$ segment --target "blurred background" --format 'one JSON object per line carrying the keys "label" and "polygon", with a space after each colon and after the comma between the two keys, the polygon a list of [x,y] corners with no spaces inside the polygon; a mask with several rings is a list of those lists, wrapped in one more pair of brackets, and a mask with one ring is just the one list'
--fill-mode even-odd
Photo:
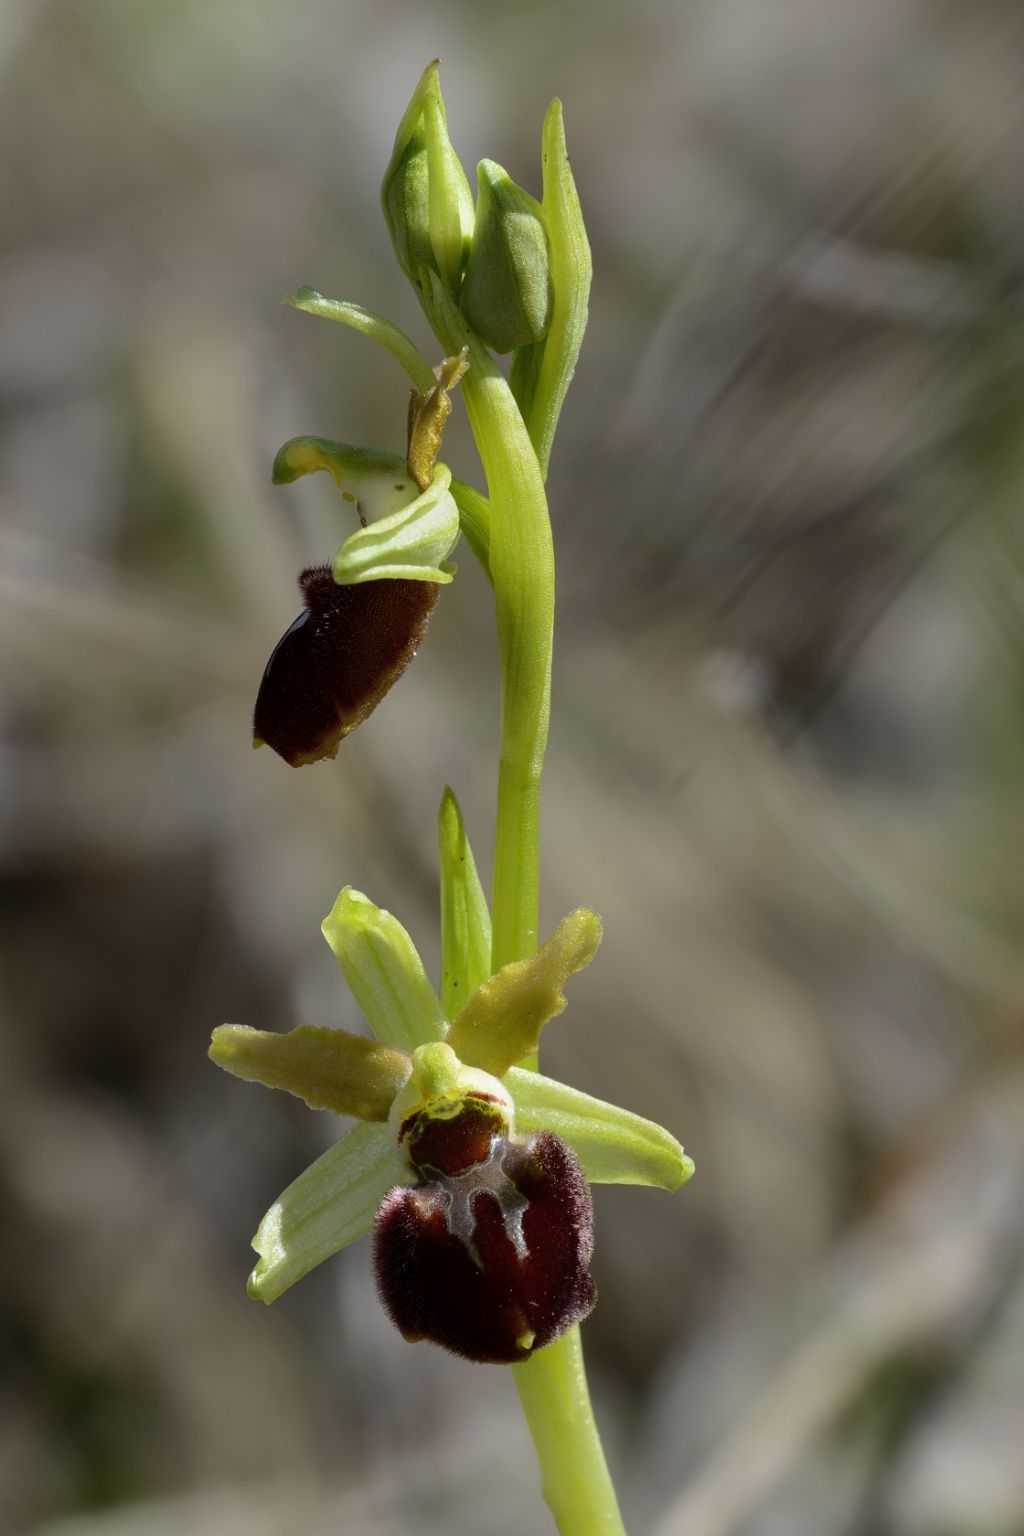
{"label": "blurred background", "polygon": [[[0,1528],[49,1536],[276,1536],[280,1532],[537,1536],[550,1530],[509,1376],[402,1343],[376,1306],[365,1242],[323,1267],[269,1310],[247,1300],[248,1241],[267,1204],[338,1132],[328,1117],[220,1075],[204,1059],[212,1025],[359,1024],[318,922],[349,881],[395,912],[436,960],[435,808],[446,780],[459,794],[487,877],[497,739],[495,651],[485,586],[466,550],[415,667],[332,764],[296,773],[249,743],[251,705],[268,651],[299,608],[294,574],[340,543],[344,513],[325,477],[272,489],[273,450],[301,431],[402,450],[407,383],[391,359],[359,336],[279,305],[301,283],[368,305],[429,340],[390,250],[376,196],[398,120],[424,63],[440,54],[452,136],[468,168],[486,154],[539,194],[539,125],[559,93],[596,259],[590,328],[549,481],[561,578],[554,717],[545,795],[543,923],[586,901],[604,914],[607,940],[546,1042],[546,1069],[668,1124],[697,1159],[686,1192],[597,1190],[597,1310],[584,1329],[593,1389],[632,1532],[677,1536],[1019,1536],[1024,1527],[1024,821],[1024,202],[1024,17],[1018,0],[690,0],[500,6],[459,0],[2,0],[0,7],[0,1059]],[[444,458],[481,483],[458,408]]]}

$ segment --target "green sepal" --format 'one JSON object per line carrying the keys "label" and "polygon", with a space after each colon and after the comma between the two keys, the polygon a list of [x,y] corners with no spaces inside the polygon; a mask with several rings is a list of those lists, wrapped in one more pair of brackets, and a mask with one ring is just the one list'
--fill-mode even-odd
{"label": "green sepal", "polygon": [[525,421],[545,479],[560,412],[575,369],[586,326],[592,271],[592,260],[580,204],[567,153],[561,104],[556,98],[551,104],[545,119],[542,138],[543,185],[541,211],[548,242],[551,284],[551,313],[547,333],[542,340],[515,353],[509,382]]}
{"label": "green sepal", "polygon": [[304,1024],[283,1035],[238,1025],[226,1024],[214,1029],[208,1055],[218,1066],[242,1079],[287,1091],[303,1099],[309,1107],[354,1116],[367,1121],[386,1121],[393,1101],[410,1074],[410,1056],[379,1042],[341,1030]]}
{"label": "green sepal", "polygon": [[502,1081],[514,1100],[517,1132],[526,1133],[547,1129],[553,1131],[572,1146],[590,1183],[648,1185],[674,1192],[692,1176],[695,1166],[676,1139],[660,1125],[532,1071],[512,1067]]}
{"label": "green sepal", "polygon": [[[445,560],[460,536],[459,509],[450,492],[451,472],[444,464],[435,464],[431,485],[405,506],[362,527],[348,538],[337,553],[333,565],[334,580],[342,585],[385,579],[419,580],[445,584],[451,582],[455,567]],[[401,484],[410,484],[407,477]]]}
{"label": "green sepal", "polygon": [[444,1039],[448,1023],[409,934],[393,916],[350,887],[343,888],[321,928],[340,965],[350,989],[376,1038],[411,1055],[417,1046]]}
{"label": "green sepal", "polygon": [[567,1006],[563,988],[568,978],[589,964],[601,940],[601,919],[589,908],[579,908],[565,917],[553,934],[531,957],[507,964],[479,987],[453,1022],[446,1040],[462,1061],[500,1077],[515,1063],[536,1052],[542,1027]]}
{"label": "green sepal", "polygon": [[475,226],[458,306],[470,326],[492,350],[504,354],[539,342],[547,332],[551,311],[551,289],[547,238],[540,205],[494,161],[482,160],[478,167],[478,194]]}
{"label": "green sepal", "polygon": [[371,1230],[380,1202],[392,1187],[408,1181],[408,1170],[400,1159],[392,1136],[386,1125],[358,1124],[292,1182],[265,1215],[251,1245],[260,1257],[248,1280],[248,1292],[251,1297],[269,1304],[316,1266]]}
{"label": "green sepal", "polygon": [[375,340],[385,347],[407,372],[418,391],[432,388],[433,375],[430,365],[407,335],[384,317],[355,303],[330,299],[308,285],[303,285],[283,302],[299,311],[344,324]]}
{"label": "green sepal", "polygon": [[438,273],[449,292],[456,293],[472,233],[474,218],[472,195],[462,166],[450,142],[436,59],[424,71],[398,128],[392,156],[381,186],[382,207],[399,264],[418,292],[422,290],[421,269],[426,268]]}
{"label": "green sepal", "polygon": [[441,913],[441,975],[440,998],[445,1014],[451,1019],[490,975],[491,919],[458,802],[452,790],[446,786],[441,802],[438,819]]}

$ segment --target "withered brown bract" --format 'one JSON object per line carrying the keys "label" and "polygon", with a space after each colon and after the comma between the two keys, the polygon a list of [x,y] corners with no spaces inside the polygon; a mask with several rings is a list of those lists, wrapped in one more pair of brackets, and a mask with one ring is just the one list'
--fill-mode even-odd
{"label": "withered brown bract", "polygon": [[340,741],[369,715],[414,657],[438,594],[437,583],[392,578],[341,586],[335,582],[328,565],[305,569],[299,578],[305,609],[278,642],[265,669],[255,707],[253,727],[255,745],[268,744],[290,765],[299,766],[335,756]]}
{"label": "withered brown bract", "polygon": [[[374,1262],[379,1293],[387,1314],[407,1339],[428,1339],[474,1362],[516,1364],[590,1314],[597,1292],[588,1270],[593,1248],[591,1195],[574,1152],[552,1132],[539,1132],[526,1137],[493,1137],[487,1160],[452,1176],[439,1175],[417,1185],[393,1189],[380,1206],[374,1230]],[[458,1136],[459,1161],[469,1138]]]}

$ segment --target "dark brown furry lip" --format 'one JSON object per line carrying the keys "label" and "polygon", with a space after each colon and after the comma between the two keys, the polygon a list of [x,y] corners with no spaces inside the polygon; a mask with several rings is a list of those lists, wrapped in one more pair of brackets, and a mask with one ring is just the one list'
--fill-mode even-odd
{"label": "dark brown furry lip", "polygon": [[482,1363],[518,1363],[590,1314],[597,1292],[588,1271],[593,1247],[593,1219],[590,1192],[574,1152],[554,1133],[543,1131],[524,1137],[493,1137],[487,1161],[452,1178],[432,1177],[418,1184],[393,1188],[379,1209],[374,1228],[374,1261],[378,1291],[388,1316],[408,1340],[427,1339],[467,1359]]}
{"label": "dark brown furry lip", "polygon": [[341,741],[369,715],[405,670],[419,646],[438,593],[438,584],[398,578],[339,585],[326,565],[305,569],[298,578],[305,608],[275,646],[263,674],[254,711],[254,745],[268,744],[292,767],[334,757]]}

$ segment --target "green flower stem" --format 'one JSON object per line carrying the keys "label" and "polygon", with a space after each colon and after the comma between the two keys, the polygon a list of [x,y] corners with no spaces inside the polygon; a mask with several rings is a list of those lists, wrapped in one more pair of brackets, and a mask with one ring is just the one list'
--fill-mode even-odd
{"label": "green flower stem", "polygon": [[499,776],[492,913],[493,927],[492,969],[531,955],[537,946],[539,893],[538,860],[540,780],[548,733],[554,605],[554,559],[550,520],[540,465],[511,389],[488,351],[465,325],[435,276],[432,287],[432,317],[447,348],[453,352],[467,346],[470,365],[461,385],[470,424],[487,480],[490,509],[489,571],[494,588],[501,677],[502,743]]}
{"label": "green flower stem", "polygon": [[[529,956],[537,949],[539,877],[539,789],[549,722],[554,600],[554,562],[552,534],[541,466],[511,389],[488,352],[466,326],[436,278],[426,310],[443,344],[450,353],[467,346],[470,366],[461,383],[469,421],[487,480],[490,506],[489,565],[495,596],[501,674],[502,746],[499,776],[492,915],[493,924],[492,969]],[[563,1536],[626,1536],[590,1403],[578,1326],[520,1365],[511,1367],[539,1460],[545,1497]]]}
{"label": "green flower stem", "polygon": [[520,1365],[510,1366],[531,1434],[542,1473],[543,1491],[562,1536],[626,1536],[590,1403],[578,1325],[571,1330]]}
{"label": "green flower stem", "polygon": [[487,477],[491,502],[490,570],[494,587],[501,676],[502,747],[499,770],[493,894],[493,969],[532,954],[537,945],[539,913],[539,840],[540,782],[549,724],[554,597],[554,562],[550,522],[540,468],[509,386],[482,348],[489,372],[474,364],[464,383],[467,409]]}

